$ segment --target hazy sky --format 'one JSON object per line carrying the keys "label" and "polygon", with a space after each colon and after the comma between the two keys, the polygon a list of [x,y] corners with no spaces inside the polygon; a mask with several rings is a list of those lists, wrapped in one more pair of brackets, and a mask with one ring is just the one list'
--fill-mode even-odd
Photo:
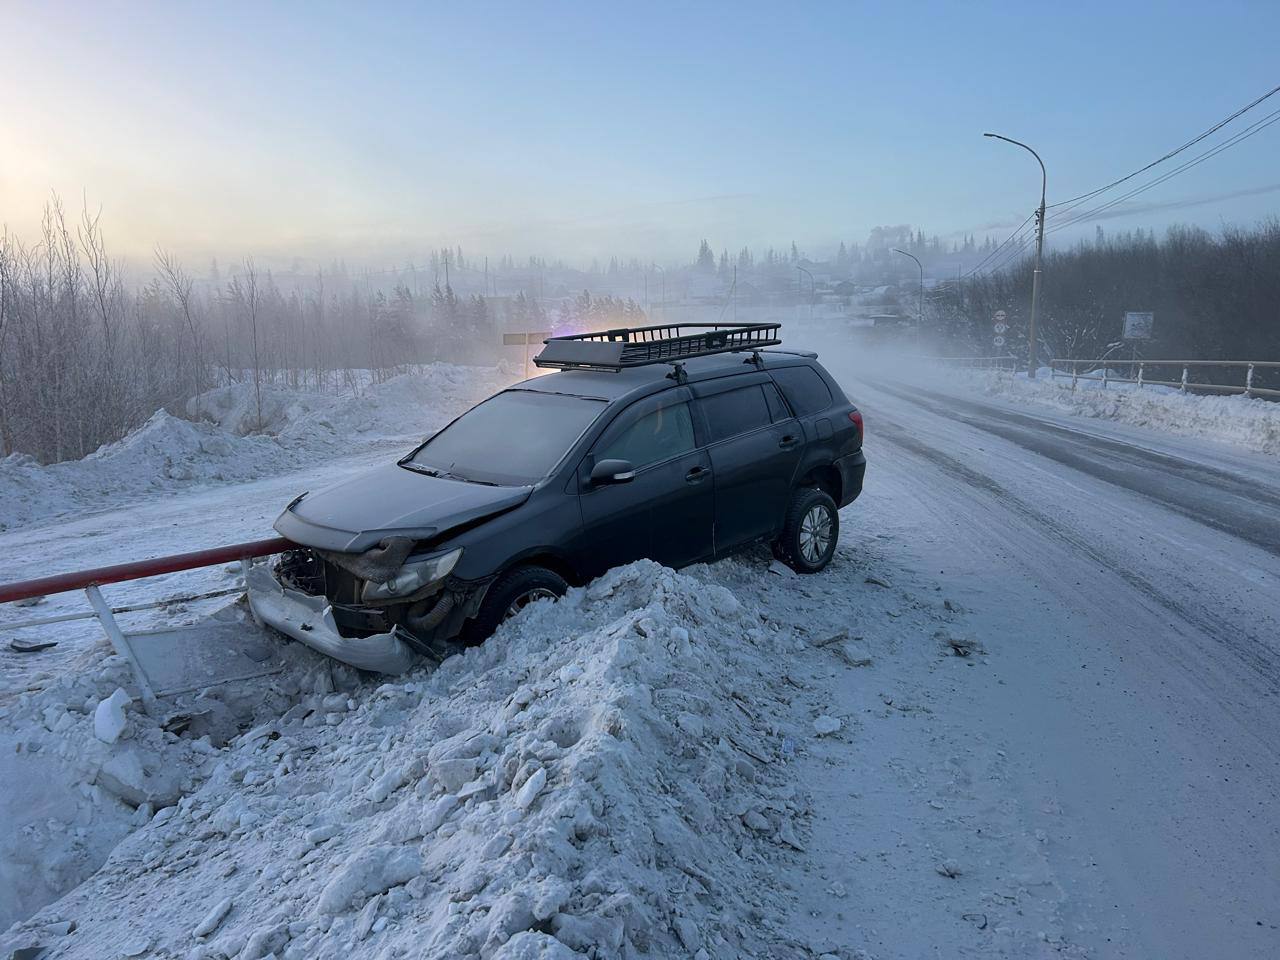
{"label": "hazy sky", "polygon": [[[718,249],[797,242],[816,253],[840,239],[862,240],[875,224],[910,223],[931,232],[1007,233],[1038,199],[1038,171],[1030,155],[980,136],[988,128],[1033,143],[1048,163],[1050,202],[1085,191],[1153,159],[1280,82],[1280,2],[753,4],[475,3],[421,4],[0,2],[0,221],[30,237],[49,191],[103,207],[108,240],[116,252],[138,257],[158,242],[189,257],[282,256],[397,262],[442,242],[486,253],[691,257],[703,235]],[[1213,196],[1280,184],[1280,123],[1142,197],[1152,203]],[[1107,222],[1107,227],[1243,223],[1280,211],[1280,189],[1176,210],[1151,211]],[[1250,117],[1280,107],[1279,94]]]}

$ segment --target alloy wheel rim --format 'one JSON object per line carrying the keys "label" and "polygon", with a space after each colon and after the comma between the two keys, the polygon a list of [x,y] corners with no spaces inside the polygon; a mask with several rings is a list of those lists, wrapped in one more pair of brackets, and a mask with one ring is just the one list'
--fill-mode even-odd
{"label": "alloy wheel rim", "polygon": [[517,614],[528,605],[538,600],[545,599],[557,599],[557,594],[546,588],[538,587],[518,595],[512,602],[503,616],[503,620],[509,619]]}
{"label": "alloy wheel rim", "polygon": [[809,563],[818,563],[828,550],[832,542],[832,518],[829,510],[820,504],[812,507],[804,516],[799,530],[799,546],[802,557]]}

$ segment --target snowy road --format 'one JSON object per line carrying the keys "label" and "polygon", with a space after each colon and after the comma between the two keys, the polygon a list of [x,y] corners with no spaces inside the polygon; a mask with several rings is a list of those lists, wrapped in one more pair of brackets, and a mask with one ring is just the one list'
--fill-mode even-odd
{"label": "snowy road", "polygon": [[[1023,411],[988,401],[888,382],[847,369],[841,378],[868,417],[867,495],[844,514],[846,550],[854,545],[853,523],[898,547],[878,550],[924,589],[933,581],[965,609],[967,626],[988,653],[983,669],[940,672],[925,624],[904,626],[904,649],[875,667],[884,711],[868,709],[866,681],[835,675],[830,696],[869,715],[849,753],[828,756],[812,775],[828,784],[830,814],[813,847],[829,852],[825,871],[855,890],[840,922],[827,915],[828,927],[880,957],[1026,955],[1011,934],[1043,919],[1046,954],[1077,947],[1089,955],[1146,957],[1275,956],[1280,950],[1280,814],[1275,803],[1280,777],[1280,628],[1280,469],[1273,461],[1129,428]],[[903,700],[928,703],[917,722],[870,723]],[[846,864],[877,854],[886,868],[868,885]],[[928,875],[944,854],[964,871],[957,879]],[[1002,896],[1018,906],[1016,920],[987,915]],[[848,799],[851,781],[865,791],[874,783],[870,799]],[[1036,846],[1026,868],[1014,860]]]}

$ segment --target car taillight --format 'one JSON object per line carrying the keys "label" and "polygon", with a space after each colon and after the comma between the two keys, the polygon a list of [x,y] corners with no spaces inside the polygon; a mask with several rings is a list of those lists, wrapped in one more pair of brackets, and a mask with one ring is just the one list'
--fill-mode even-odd
{"label": "car taillight", "polygon": [[864,422],[862,413],[855,409],[848,414],[849,419],[857,429],[860,443],[864,435]]}

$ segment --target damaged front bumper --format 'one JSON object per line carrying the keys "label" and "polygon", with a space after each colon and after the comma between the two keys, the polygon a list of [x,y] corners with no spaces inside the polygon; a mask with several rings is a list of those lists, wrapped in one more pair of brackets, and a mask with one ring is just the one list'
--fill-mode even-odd
{"label": "damaged front bumper", "polygon": [[252,565],[246,576],[247,595],[252,612],[264,623],[321,653],[360,669],[387,674],[401,674],[418,662],[418,654],[402,636],[403,627],[395,626],[389,632],[361,637],[342,636],[335,620],[330,602],[324,596],[314,596],[286,586],[279,582],[268,563]]}

